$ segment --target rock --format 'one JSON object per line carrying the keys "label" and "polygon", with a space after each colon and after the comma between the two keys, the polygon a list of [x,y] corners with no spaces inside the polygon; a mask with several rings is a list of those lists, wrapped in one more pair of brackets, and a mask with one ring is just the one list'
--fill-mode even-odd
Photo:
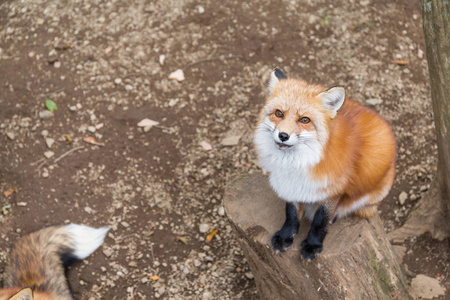
{"label": "rock", "polygon": [[127,84],[126,86],[125,84],[125,90],[128,91],[132,91],[134,89],[132,85]]}
{"label": "rock", "polygon": [[168,79],[175,80],[180,82],[185,80],[185,78],[183,70],[179,69],[169,74]]}
{"label": "rock", "polygon": [[48,159],[54,156],[55,153],[52,151],[46,151],[45,153],[44,151],[44,156]]}
{"label": "rock", "polygon": [[202,141],[198,144],[206,151],[212,150],[212,146],[207,142],[206,141]]}
{"label": "rock", "polygon": [[406,192],[402,191],[399,196],[399,202],[401,205],[405,205],[404,204],[408,197],[408,194]]}
{"label": "rock", "polygon": [[158,292],[161,296],[162,295],[165,293],[165,287],[163,286],[159,288],[158,287]]}
{"label": "rock", "polygon": [[245,275],[247,278],[251,280],[252,279],[254,279],[254,277],[252,273],[250,272],[246,272]]}
{"label": "rock", "polygon": [[55,69],[56,68],[60,68],[61,66],[61,62],[60,61],[56,61],[54,64]]}
{"label": "rock", "polygon": [[164,64],[165,59],[165,55],[160,55],[159,58],[159,62],[162,67]]}
{"label": "rock", "polygon": [[90,133],[95,133],[96,132],[96,128],[93,126],[88,126],[88,131],[92,132]]}
{"label": "rock", "polygon": [[109,257],[113,254],[112,250],[108,248],[104,248],[103,250],[103,254],[107,257]]}
{"label": "rock", "polygon": [[200,267],[201,266],[201,262],[199,260],[195,259],[194,260],[193,262],[195,267]]}
{"label": "rock", "polygon": [[416,194],[412,194],[410,197],[411,202],[412,201],[416,201],[418,198]]}
{"label": "rock", "polygon": [[14,140],[15,136],[16,135],[12,132],[8,132],[6,133],[7,137],[11,140]]}
{"label": "rock", "polygon": [[116,78],[114,81],[115,84],[118,85],[122,83],[122,79],[120,78]]}
{"label": "rock", "polygon": [[179,99],[171,99],[168,104],[171,108],[172,107],[176,105],[179,101]]}
{"label": "rock", "polygon": [[42,177],[44,178],[48,178],[49,177],[49,173],[47,169],[45,167],[43,170]]}
{"label": "rock", "polygon": [[129,223],[128,223],[124,221],[120,223],[124,228],[128,228],[130,226]]}
{"label": "rock", "polygon": [[202,298],[205,299],[211,299],[212,297],[212,293],[207,291],[208,292],[204,292]]}
{"label": "rock", "polygon": [[445,295],[445,290],[440,284],[438,280],[427,276],[422,274],[420,274],[411,280],[411,287],[415,294],[417,298],[427,299],[431,299],[440,296]]}
{"label": "rock", "polygon": [[376,98],[372,98],[367,100],[364,102],[368,105],[370,105],[374,106],[382,103],[383,101],[383,100]]}
{"label": "rock", "polygon": [[222,145],[225,146],[233,146],[238,145],[240,138],[242,137],[238,135],[234,135],[236,136],[231,136],[224,138],[221,142]]}
{"label": "rock", "polygon": [[204,7],[199,5],[198,7],[197,5],[197,10],[199,14],[203,14],[205,12],[205,8]]}
{"label": "rock", "polygon": [[52,148],[53,143],[54,145],[55,140],[52,138],[45,138],[45,141],[48,148]]}
{"label": "rock", "polygon": [[32,122],[31,118],[22,118],[20,122],[20,126],[23,128],[25,128],[29,127],[31,120]]}
{"label": "rock", "polygon": [[199,230],[201,233],[205,233],[208,232],[209,228],[209,225],[207,224],[200,224],[199,226]]}
{"label": "rock", "polygon": [[47,130],[43,130],[42,129],[41,134],[45,139],[46,135],[47,137],[49,133]]}
{"label": "rock", "polygon": [[45,110],[40,112],[39,113],[39,118],[43,120],[47,120],[53,118],[54,114],[51,112],[47,110]]}
{"label": "rock", "polygon": [[142,127],[144,128],[144,132],[148,132],[152,127],[158,125],[159,123],[159,122],[146,118],[142,120],[137,124],[138,127]]}
{"label": "rock", "polygon": [[220,216],[224,216],[225,214],[225,210],[223,206],[221,206],[220,208],[219,206],[218,213]]}

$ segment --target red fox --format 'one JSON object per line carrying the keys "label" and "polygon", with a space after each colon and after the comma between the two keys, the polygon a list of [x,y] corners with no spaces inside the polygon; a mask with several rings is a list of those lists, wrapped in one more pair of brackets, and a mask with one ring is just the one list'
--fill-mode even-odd
{"label": "red fox", "polygon": [[273,189],[286,203],[286,221],[280,230],[276,232],[271,241],[274,250],[282,252],[291,246],[300,224],[298,216],[306,215],[312,222],[307,238],[302,242],[301,251],[303,259],[314,259],[315,255],[322,251],[323,241],[327,232],[327,224],[352,213],[363,218],[369,218],[377,213],[379,204],[388,194],[393,184],[395,172],[396,146],[394,135],[386,121],[372,110],[346,98],[344,87],[337,86],[326,89],[319,85],[310,85],[303,81],[289,78],[278,68],[271,73],[269,84],[269,96],[261,112],[254,139],[260,165],[269,173],[269,181]]}
{"label": "red fox", "polygon": [[70,263],[84,259],[96,250],[102,243],[109,229],[106,227],[96,229],[87,226],[74,224],[70,224],[65,226],[54,226],[42,229],[23,237],[15,244],[11,254],[11,258],[6,268],[4,276],[5,289],[0,289],[0,300],[29,300],[33,299],[38,300],[73,300],[67,280],[65,276],[65,270]]}

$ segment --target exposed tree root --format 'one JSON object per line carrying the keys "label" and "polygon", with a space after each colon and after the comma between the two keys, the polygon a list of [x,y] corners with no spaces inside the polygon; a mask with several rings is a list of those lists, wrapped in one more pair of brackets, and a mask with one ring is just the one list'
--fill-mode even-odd
{"label": "exposed tree root", "polygon": [[448,199],[443,199],[441,191],[442,190],[439,183],[435,181],[426,195],[419,200],[419,202],[411,213],[403,226],[389,233],[388,237],[390,241],[401,240],[415,236],[419,236],[427,232],[431,233],[432,237],[441,241],[450,236],[450,229],[448,228],[446,216],[447,216],[444,203]]}

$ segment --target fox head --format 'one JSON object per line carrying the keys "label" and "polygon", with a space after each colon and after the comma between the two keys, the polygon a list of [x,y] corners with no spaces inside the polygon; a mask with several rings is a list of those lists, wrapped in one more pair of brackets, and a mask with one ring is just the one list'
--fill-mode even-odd
{"label": "fox head", "polygon": [[345,88],[337,86],[326,89],[319,85],[309,85],[304,81],[288,78],[280,69],[274,69],[270,76],[269,87],[269,96],[260,114],[254,140],[262,166],[267,170],[265,160],[271,161],[281,157],[285,158],[292,154],[302,158],[300,163],[314,164],[319,162],[322,154],[322,150],[328,140],[330,127],[345,99]]}

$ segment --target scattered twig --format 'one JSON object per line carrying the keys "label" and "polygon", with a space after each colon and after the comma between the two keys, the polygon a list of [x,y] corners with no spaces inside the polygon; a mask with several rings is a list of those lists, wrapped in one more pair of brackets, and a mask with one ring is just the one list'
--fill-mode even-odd
{"label": "scattered twig", "polygon": [[38,170],[44,165],[48,162],[48,159],[45,159],[42,163],[38,165],[37,170]]}
{"label": "scattered twig", "polygon": [[41,161],[45,161],[45,158],[42,158],[37,161],[30,164],[33,166],[37,164],[43,162]]}
{"label": "scattered twig", "polygon": [[219,56],[211,57],[200,59],[196,61],[191,63],[184,67],[184,69],[186,69],[198,64],[219,60],[239,59],[241,59],[244,57],[240,55],[231,55],[229,56]]}
{"label": "scattered twig", "polygon": [[150,249],[153,262],[155,261],[153,249],[153,245],[150,243]]}
{"label": "scattered twig", "polygon": [[76,151],[79,150],[84,149],[84,146],[81,146],[74,148],[66,152],[54,160],[54,163],[58,163],[57,162],[71,153]]}

